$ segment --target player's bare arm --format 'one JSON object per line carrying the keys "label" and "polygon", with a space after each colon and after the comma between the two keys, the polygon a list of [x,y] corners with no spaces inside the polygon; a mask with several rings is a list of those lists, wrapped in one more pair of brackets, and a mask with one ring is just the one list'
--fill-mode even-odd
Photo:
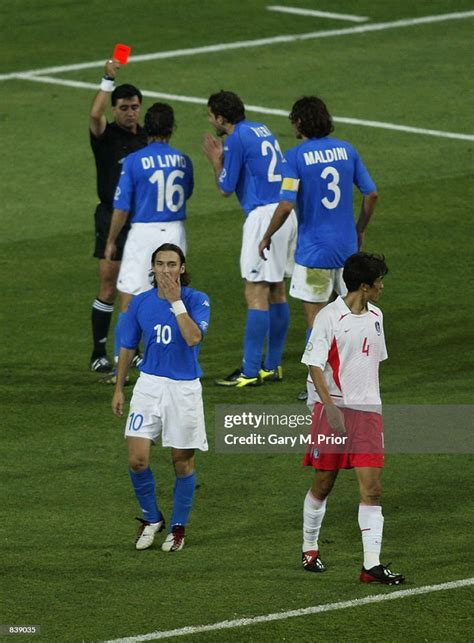
{"label": "player's bare arm", "polygon": [[179,280],[174,278],[168,273],[157,273],[156,278],[158,285],[160,296],[164,296],[171,304],[175,313],[177,322],[181,333],[188,346],[193,346],[199,344],[202,338],[201,330],[189,315],[186,310],[184,304],[181,300],[181,288]]}
{"label": "player's bare arm", "polygon": [[323,372],[319,367],[313,366],[309,366],[309,369],[311,377],[325,410],[330,427],[337,433],[344,433],[346,432],[343,413],[341,411],[334,403],[330,395],[324,376]]}
{"label": "player's bare arm", "polygon": [[120,350],[118,366],[117,370],[116,383],[112,400],[112,409],[114,414],[119,417],[123,417],[124,401],[124,397],[123,388],[130,365],[136,353],[136,350],[132,349],[121,348]]}
{"label": "player's bare arm", "polygon": [[216,183],[221,194],[226,197],[230,196],[230,193],[227,193],[222,190],[219,185],[219,178],[223,168],[224,153],[222,140],[217,139],[209,133],[205,133],[203,140],[203,144],[202,148],[212,166]]}
{"label": "player's bare arm", "polygon": [[378,198],[378,192],[372,192],[363,197],[359,218],[356,225],[356,228],[358,236],[358,249],[360,250],[364,241],[365,231],[373,214]]}
{"label": "player's bare arm", "polygon": [[[94,137],[98,138],[104,133],[107,124],[107,120],[105,116],[105,112],[110,100],[111,91],[106,91],[101,88],[94,97],[91,108],[89,118],[89,128]],[[120,64],[115,60],[110,59],[106,62],[104,70],[106,76],[114,80]]]}
{"label": "player's bare arm", "polygon": [[128,216],[128,212],[118,209],[114,209],[110,228],[104,254],[104,259],[111,260],[114,258],[116,251],[116,240],[126,222]]}
{"label": "player's bare arm", "polygon": [[259,254],[262,259],[266,261],[265,250],[269,250],[271,245],[271,237],[280,229],[287,219],[293,208],[293,203],[286,201],[281,201],[278,205],[273,215],[269,225],[259,245]]}

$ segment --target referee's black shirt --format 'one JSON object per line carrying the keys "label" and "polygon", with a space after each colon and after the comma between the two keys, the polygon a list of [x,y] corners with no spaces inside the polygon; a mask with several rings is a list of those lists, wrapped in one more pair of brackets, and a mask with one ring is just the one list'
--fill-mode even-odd
{"label": "referee's black shirt", "polygon": [[137,134],[118,126],[115,122],[108,123],[101,137],[95,137],[90,131],[90,141],[95,159],[97,171],[97,192],[101,203],[112,212],[114,195],[125,157],[147,145],[147,136],[145,130],[137,124]]}

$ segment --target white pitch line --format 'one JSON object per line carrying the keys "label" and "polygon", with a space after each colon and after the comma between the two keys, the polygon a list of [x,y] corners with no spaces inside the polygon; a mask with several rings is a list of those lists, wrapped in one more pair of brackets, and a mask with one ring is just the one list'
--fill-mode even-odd
{"label": "white pitch line", "polygon": [[[441,131],[376,121],[334,116],[333,121],[351,125],[383,129],[459,140],[474,141],[474,135]],[[26,80],[34,82],[59,85],[70,87],[97,90],[97,85],[92,83],[58,78],[50,76],[43,76],[31,75],[23,73],[17,75],[17,79]],[[207,99],[197,97],[160,92],[148,90],[142,90],[142,94],[147,97],[156,98],[194,104],[207,105]],[[253,105],[246,105],[246,110],[250,112],[287,117],[289,112],[285,110]]]}
{"label": "white pitch line", "polygon": [[[87,82],[64,79],[60,79],[53,76],[41,76],[25,74],[19,74],[17,79],[41,83],[57,85],[82,89],[91,89],[97,91],[99,87],[97,84]],[[140,90],[144,97],[159,98],[181,102],[207,105],[207,99],[197,97],[178,95],[169,93],[150,91],[152,90]]]}
{"label": "white pitch line", "polygon": [[318,17],[355,22],[358,23],[365,22],[370,18],[366,17],[353,15],[328,12],[292,7],[276,5],[267,6],[267,10],[277,12],[314,17]]}
{"label": "white pitch line", "polygon": [[[391,22],[369,24],[361,26],[291,35],[284,35],[260,39],[217,44],[213,45],[183,49],[157,52],[130,57],[129,63],[145,62],[154,60],[196,55],[238,49],[302,41],[344,35],[358,34],[377,31],[435,23],[450,20],[459,20],[474,17],[474,11],[466,11],[435,15],[411,19],[403,19]],[[23,74],[38,75],[58,73],[93,68],[103,68],[104,60],[65,65],[5,74],[0,75],[0,81],[17,78]]]}
{"label": "white pitch line", "polygon": [[153,641],[178,636],[190,635],[203,632],[238,628],[256,624],[282,620],[332,611],[346,609],[371,604],[440,591],[454,589],[474,585],[474,577],[455,581],[405,590],[397,591],[388,594],[374,595],[363,598],[333,603],[318,605],[310,607],[268,614],[254,617],[223,621],[211,624],[198,626],[189,626],[172,630],[151,632],[151,633],[106,641],[105,643],[136,643],[144,641]]}
{"label": "white pitch line", "polygon": [[474,141],[474,135],[441,131],[430,129],[400,125],[390,123],[368,120],[364,120],[342,117],[334,117],[334,121],[346,124],[357,125],[403,132],[452,139],[470,141]]}

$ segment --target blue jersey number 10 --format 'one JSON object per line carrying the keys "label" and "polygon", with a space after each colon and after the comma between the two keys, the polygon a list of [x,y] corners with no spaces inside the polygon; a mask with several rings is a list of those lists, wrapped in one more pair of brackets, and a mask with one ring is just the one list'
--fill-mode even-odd
{"label": "blue jersey number 10", "polygon": [[161,343],[166,345],[170,343],[172,339],[171,327],[168,325],[157,324],[154,328],[156,331],[156,342]]}

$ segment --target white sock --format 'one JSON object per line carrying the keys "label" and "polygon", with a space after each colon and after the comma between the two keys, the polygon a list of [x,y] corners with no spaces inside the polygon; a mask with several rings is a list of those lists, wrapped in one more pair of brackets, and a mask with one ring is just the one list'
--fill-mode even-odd
{"label": "white sock", "polygon": [[302,551],[318,550],[318,539],[321,526],[326,510],[326,500],[321,500],[315,497],[309,489],[304,499],[303,520],[303,544]]}
{"label": "white sock", "polygon": [[384,519],[382,513],[382,507],[360,504],[359,507],[358,520],[361,531],[364,555],[364,561],[363,565],[365,569],[369,569],[380,564],[380,553],[381,549]]}

